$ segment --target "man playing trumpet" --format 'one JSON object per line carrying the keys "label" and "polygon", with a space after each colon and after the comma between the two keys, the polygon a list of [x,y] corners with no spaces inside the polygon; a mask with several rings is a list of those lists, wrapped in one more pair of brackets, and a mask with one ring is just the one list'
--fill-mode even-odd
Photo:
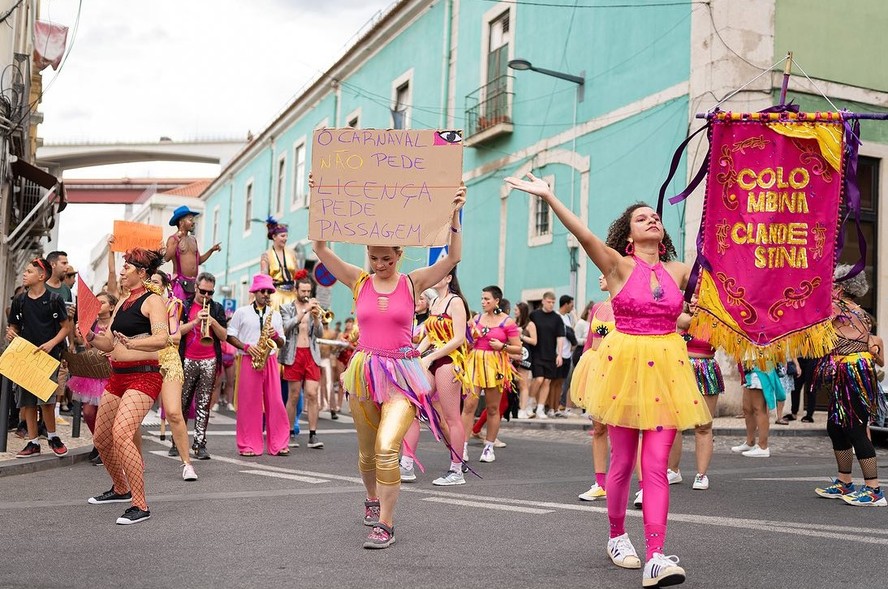
{"label": "man playing trumpet", "polygon": [[184,380],[182,391],[182,408],[187,420],[188,409],[195,398],[195,432],[192,448],[193,456],[200,460],[208,460],[210,456],[206,449],[206,433],[209,417],[211,399],[215,378],[221,364],[222,349],[221,344],[227,337],[227,321],[222,305],[212,300],[215,290],[215,276],[205,272],[198,275],[194,299],[185,300],[181,315],[181,336],[179,352],[183,362]]}
{"label": "man playing trumpet", "polygon": [[323,448],[323,443],[317,439],[317,423],[319,411],[320,350],[317,339],[323,335],[324,321],[327,317],[326,313],[312,296],[313,284],[306,270],[302,269],[294,274],[294,285],[296,293],[296,299],[288,304],[283,304],[280,309],[286,342],[281,355],[281,362],[284,366],[283,377],[288,384],[287,412],[291,425],[290,447],[297,447],[295,428],[299,416],[295,412],[301,394],[304,389],[309,423],[309,438],[307,447],[317,449]]}

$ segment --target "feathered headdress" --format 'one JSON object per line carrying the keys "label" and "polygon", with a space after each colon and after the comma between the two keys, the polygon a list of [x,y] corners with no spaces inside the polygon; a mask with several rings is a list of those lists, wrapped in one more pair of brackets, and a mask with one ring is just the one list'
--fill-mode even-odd
{"label": "feathered headdress", "polygon": [[271,240],[275,234],[282,233],[288,233],[288,226],[285,224],[279,223],[273,216],[269,216],[265,222],[267,229],[267,238]]}

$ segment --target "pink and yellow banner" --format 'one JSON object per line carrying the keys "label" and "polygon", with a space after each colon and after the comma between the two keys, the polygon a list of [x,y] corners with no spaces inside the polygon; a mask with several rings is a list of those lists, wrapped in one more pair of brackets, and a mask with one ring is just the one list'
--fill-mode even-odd
{"label": "pink and yellow banner", "polygon": [[697,312],[691,324],[691,333],[724,350],[738,361],[763,365],[769,361],[782,362],[788,356],[823,356],[831,350],[834,335],[831,323],[831,296],[839,206],[842,192],[843,122],[754,121],[734,120],[728,115],[712,120],[710,157],[702,231],[702,270]]}

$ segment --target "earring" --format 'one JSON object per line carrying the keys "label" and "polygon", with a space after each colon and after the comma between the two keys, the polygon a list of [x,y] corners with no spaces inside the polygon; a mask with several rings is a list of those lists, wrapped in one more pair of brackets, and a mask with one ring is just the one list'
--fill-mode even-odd
{"label": "earring", "polygon": [[502,311],[500,307],[498,306],[493,310],[493,314],[496,315],[498,315],[502,313]]}
{"label": "earring", "polygon": [[159,286],[149,280],[143,280],[143,284],[148,291],[158,295],[163,295],[163,289]]}
{"label": "earring", "polygon": [[626,247],[625,248],[625,253],[630,256],[634,255],[635,248],[634,247],[634,242],[630,239]]}
{"label": "earring", "polygon": [[665,256],[667,252],[667,248],[663,242],[659,242],[658,247],[658,252],[660,256]]}

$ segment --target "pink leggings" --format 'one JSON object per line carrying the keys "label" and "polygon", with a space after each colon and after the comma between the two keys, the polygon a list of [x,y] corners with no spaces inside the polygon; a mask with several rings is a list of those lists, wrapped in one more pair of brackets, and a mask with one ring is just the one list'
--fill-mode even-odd
{"label": "pink leggings", "polygon": [[[644,486],[643,515],[647,560],[656,552],[662,553],[665,541],[669,506],[669,491],[667,479],[668,456],[676,433],[675,429],[642,430],[642,446],[641,467]],[[610,525],[610,538],[625,534],[624,522],[632,473],[635,463],[640,430],[608,425],[611,450],[611,459],[606,481],[608,514]]]}

